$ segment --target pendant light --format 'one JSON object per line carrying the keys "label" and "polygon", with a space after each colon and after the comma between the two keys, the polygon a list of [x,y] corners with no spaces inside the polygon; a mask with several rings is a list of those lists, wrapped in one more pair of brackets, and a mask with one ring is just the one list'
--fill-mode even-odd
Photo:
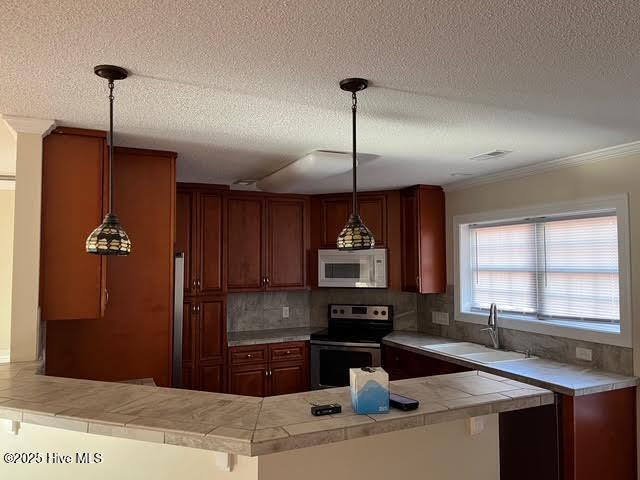
{"label": "pendant light", "polygon": [[358,209],[357,192],[357,166],[356,143],[356,134],[357,92],[366,89],[368,85],[368,80],[360,78],[350,78],[340,81],[340,87],[341,89],[352,93],[352,141],[353,181],[352,212],[347,223],[339,235],[337,241],[337,248],[340,250],[352,250],[369,249],[375,247],[375,241],[372,233],[361,220]]}
{"label": "pendant light", "polygon": [[89,236],[86,241],[86,252],[99,255],[115,255],[120,256],[129,255],[131,251],[131,243],[129,237],[120,224],[119,217],[112,212],[113,200],[113,175],[112,177],[114,143],[113,138],[113,108],[114,98],[113,93],[114,85],[114,81],[126,79],[128,75],[127,70],[121,67],[110,65],[99,65],[94,68],[94,73],[99,76],[108,80],[109,96],[109,113],[110,117],[109,134],[109,207],[107,215],[104,218],[102,224],[95,229]]}

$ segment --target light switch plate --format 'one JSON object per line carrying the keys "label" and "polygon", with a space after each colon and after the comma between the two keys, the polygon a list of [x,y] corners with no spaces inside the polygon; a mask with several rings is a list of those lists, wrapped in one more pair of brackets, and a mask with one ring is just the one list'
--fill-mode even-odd
{"label": "light switch plate", "polygon": [[590,349],[580,347],[576,347],[576,358],[580,360],[588,361],[592,361],[592,350]]}
{"label": "light switch plate", "polygon": [[287,306],[283,306],[282,309],[282,318],[287,319],[285,318],[289,318],[290,313],[289,311],[289,307]]}
{"label": "light switch plate", "polygon": [[449,325],[449,314],[446,312],[432,312],[432,323],[442,325]]}

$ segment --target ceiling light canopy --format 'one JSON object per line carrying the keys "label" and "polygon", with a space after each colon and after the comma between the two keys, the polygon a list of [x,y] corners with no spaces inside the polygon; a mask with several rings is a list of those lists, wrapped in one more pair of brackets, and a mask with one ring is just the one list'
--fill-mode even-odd
{"label": "ceiling light canopy", "polygon": [[347,223],[339,235],[337,241],[337,248],[341,250],[352,250],[369,249],[375,247],[375,240],[372,233],[361,220],[358,209],[357,190],[357,155],[356,132],[357,100],[357,92],[366,89],[368,85],[368,80],[360,78],[350,78],[340,81],[340,87],[341,89],[352,93],[352,168],[353,176],[352,211]]}
{"label": "ceiling light canopy", "polygon": [[89,236],[86,241],[86,251],[91,254],[111,256],[120,256],[129,255],[131,251],[131,242],[127,234],[121,225],[118,216],[112,213],[113,197],[113,178],[112,173],[114,144],[113,139],[113,105],[114,101],[113,90],[115,81],[127,78],[128,74],[127,70],[121,67],[110,65],[99,65],[94,68],[94,73],[99,76],[108,80],[109,96],[109,113],[110,117],[109,130],[109,185],[110,189],[109,200],[109,210],[103,221]]}

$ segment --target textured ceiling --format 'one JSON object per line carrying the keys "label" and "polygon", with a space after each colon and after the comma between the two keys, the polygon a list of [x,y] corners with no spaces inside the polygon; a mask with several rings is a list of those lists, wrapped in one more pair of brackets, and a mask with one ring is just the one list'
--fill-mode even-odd
{"label": "textured ceiling", "polygon": [[[105,129],[107,125],[106,85],[91,72],[96,63],[114,63],[130,69],[134,75],[116,86],[116,131],[118,144],[174,150],[179,153],[178,175],[180,180],[229,183],[240,178],[259,178],[314,149],[346,150],[350,149],[350,98],[336,86],[339,78],[364,75],[373,85],[360,95],[359,148],[380,157],[362,167],[358,182],[365,189],[424,183],[443,184],[456,180],[450,173],[487,173],[637,140],[640,136],[640,3],[636,0],[486,0],[254,1],[232,0],[223,2],[4,0],[0,6],[0,113],[56,119],[62,125]],[[349,174],[318,182],[315,191],[349,190]],[[502,159],[474,162],[469,157],[498,148],[515,151]]]}

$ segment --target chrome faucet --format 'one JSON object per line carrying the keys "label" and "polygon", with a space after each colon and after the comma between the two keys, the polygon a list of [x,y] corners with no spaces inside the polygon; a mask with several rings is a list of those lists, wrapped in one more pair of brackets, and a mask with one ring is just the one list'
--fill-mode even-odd
{"label": "chrome faucet", "polygon": [[482,331],[487,331],[490,335],[494,350],[495,349],[500,349],[500,344],[498,326],[497,307],[495,303],[492,303],[490,307],[489,312],[488,323],[489,327],[481,330]]}

